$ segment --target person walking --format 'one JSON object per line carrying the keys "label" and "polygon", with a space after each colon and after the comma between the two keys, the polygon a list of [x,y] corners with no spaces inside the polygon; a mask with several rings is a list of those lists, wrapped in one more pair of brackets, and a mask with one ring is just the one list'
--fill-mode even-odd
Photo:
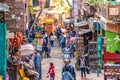
{"label": "person walking", "polygon": [[55,72],[54,68],[55,68],[52,62],[50,62],[50,66],[47,74],[48,75],[47,78],[50,74],[50,80],[55,80]]}
{"label": "person walking", "polygon": [[54,47],[54,36],[52,32],[49,37],[50,41],[51,47]]}
{"label": "person walking", "polygon": [[45,41],[47,46],[48,42],[48,35],[46,31],[45,32],[43,38]]}
{"label": "person walking", "polygon": [[67,47],[63,49],[64,56],[65,54],[69,54],[71,59],[71,51],[69,47],[70,46],[65,46]]}
{"label": "person walking", "polygon": [[58,27],[56,30],[57,30],[56,33],[57,39],[57,43],[59,40],[59,38],[62,32],[61,28]]}
{"label": "person walking", "polygon": [[81,73],[81,79],[83,79],[83,75],[85,79],[86,77],[86,60],[83,53],[82,55],[81,53],[81,57],[79,58],[79,62]]}
{"label": "person walking", "polygon": [[35,69],[39,74],[39,80],[42,80],[42,70],[41,67],[42,69],[41,64],[41,59],[40,52],[39,54],[37,49],[35,49],[34,52],[35,56],[34,57],[34,63]]}
{"label": "person walking", "polygon": [[75,49],[75,45],[74,41],[71,41],[70,49],[71,51],[71,57],[72,57],[76,56],[74,55]]}
{"label": "person walking", "polygon": [[46,57],[48,50],[48,38],[47,33],[45,33],[43,38],[42,51],[42,55],[45,51],[45,57]]}
{"label": "person walking", "polygon": [[66,40],[64,36],[62,35],[61,41],[60,42],[62,50],[63,53],[63,50],[66,46]]}
{"label": "person walking", "polygon": [[50,58],[51,56],[50,57],[51,50],[51,46],[52,45],[48,44],[47,49],[46,58]]}
{"label": "person walking", "polygon": [[67,67],[68,69],[68,73],[69,71],[72,76],[73,80],[76,80],[76,76],[75,67],[74,69],[73,65],[70,64],[70,59],[66,59],[68,58],[64,59],[64,65],[62,69],[62,75],[63,73],[66,74],[64,73],[66,70]]}
{"label": "person walking", "polygon": [[70,72],[69,73],[69,68],[67,67],[63,73],[62,76],[62,80],[74,80]]}

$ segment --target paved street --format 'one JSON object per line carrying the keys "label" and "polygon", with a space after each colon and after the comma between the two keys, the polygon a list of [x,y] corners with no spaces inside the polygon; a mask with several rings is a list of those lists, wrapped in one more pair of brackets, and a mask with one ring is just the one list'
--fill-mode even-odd
{"label": "paved street", "polygon": [[[56,78],[55,76],[56,79],[54,80],[61,80],[61,72],[63,64],[63,61],[60,48],[57,46],[56,46],[52,48],[52,50],[51,54],[52,58],[43,59],[42,64],[43,75],[41,76],[43,76],[43,80],[49,80],[49,78],[46,78],[46,74],[48,70],[49,66],[49,62],[53,62],[55,66]],[[92,74],[87,75],[87,79],[85,80],[104,80],[103,75],[100,75],[100,77],[97,77],[95,73],[90,73]],[[80,71],[76,71],[77,76],[77,80],[80,80]],[[72,63],[74,66],[75,62],[75,59],[72,59]]]}

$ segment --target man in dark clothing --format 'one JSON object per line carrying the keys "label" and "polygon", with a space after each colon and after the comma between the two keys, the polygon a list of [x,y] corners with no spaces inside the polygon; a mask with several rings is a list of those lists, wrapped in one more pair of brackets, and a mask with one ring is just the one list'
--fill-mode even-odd
{"label": "man in dark clothing", "polygon": [[62,32],[61,28],[57,27],[55,31],[57,38],[58,41]]}
{"label": "man in dark clothing", "polygon": [[35,49],[34,54],[35,54],[34,59],[35,70],[39,73],[39,80],[42,80],[42,71],[41,62],[41,58],[40,54],[39,54],[37,49]]}

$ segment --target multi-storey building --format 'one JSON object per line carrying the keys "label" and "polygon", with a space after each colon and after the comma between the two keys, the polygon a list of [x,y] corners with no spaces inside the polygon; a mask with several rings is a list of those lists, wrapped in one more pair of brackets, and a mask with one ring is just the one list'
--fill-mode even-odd
{"label": "multi-storey building", "polygon": [[28,21],[29,17],[28,19],[29,7],[28,9],[29,5],[28,7],[29,1],[30,0],[2,0],[1,2],[6,4],[10,6],[10,11],[6,13],[6,18],[5,19],[8,29],[8,30],[13,32],[18,31],[23,32],[25,30],[25,26]]}

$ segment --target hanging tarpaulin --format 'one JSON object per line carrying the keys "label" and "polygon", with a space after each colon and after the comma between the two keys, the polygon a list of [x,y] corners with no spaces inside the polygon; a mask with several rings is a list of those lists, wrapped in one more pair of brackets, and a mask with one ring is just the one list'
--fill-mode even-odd
{"label": "hanging tarpaulin", "polygon": [[33,14],[34,14],[33,4],[33,0],[30,0],[30,13]]}
{"label": "hanging tarpaulin", "polygon": [[97,50],[98,48],[98,66],[99,64],[102,68],[102,53],[101,55],[102,50],[103,38],[100,34],[98,37],[97,44],[98,42]]}
{"label": "hanging tarpaulin", "polygon": [[[6,74],[7,62],[7,54],[6,41],[6,31],[7,33],[6,28],[6,24],[2,23],[0,23],[0,44],[1,42],[0,51],[0,60],[1,58],[0,63],[1,64],[3,65],[0,65],[0,75],[4,76],[2,77],[5,78]],[[6,79],[2,79],[4,80]]]}
{"label": "hanging tarpaulin", "polygon": [[101,35],[99,35],[98,38],[97,42],[98,40],[98,51],[102,51],[102,44],[103,40]]}

